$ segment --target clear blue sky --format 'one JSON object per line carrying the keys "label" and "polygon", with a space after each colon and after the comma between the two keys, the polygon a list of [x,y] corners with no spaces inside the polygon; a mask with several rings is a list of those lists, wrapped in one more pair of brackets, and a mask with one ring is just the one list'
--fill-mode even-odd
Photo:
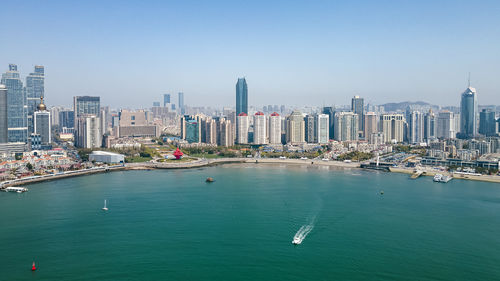
{"label": "clear blue sky", "polygon": [[70,104],[73,95],[100,95],[104,104],[135,107],[150,106],[153,101],[160,101],[162,93],[184,91],[186,103],[190,105],[234,105],[235,84],[238,77],[246,76],[249,87],[249,103],[253,105],[278,104],[300,105],[348,104],[352,95],[359,94],[368,102],[378,103],[419,100],[446,105],[458,105],[460,93],[466,88],[467,73],[472,72],[472,85],[478,89],[479,104],[500,104],[500,1],[288,1],[3,1],[1,8],[0,70],[4,73],[9,62],[18,64],[23,75],[29,73],[35,64],[46,65],[46,98],[49,104]]}

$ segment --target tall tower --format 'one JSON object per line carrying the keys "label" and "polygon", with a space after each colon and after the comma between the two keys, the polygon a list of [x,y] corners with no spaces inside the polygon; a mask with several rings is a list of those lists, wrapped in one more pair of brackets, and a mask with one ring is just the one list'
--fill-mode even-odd
{"label": "tall tower", "polygon": [[269,142],[271,144],[281,144],[281,118],[277,112],[273,112],[269,117],[269,124],[268,128]]}
{"label": "tall tower", "polygon": [[9,64],[9,70],[3,74],[0,83],[6,86],[7,91],[8,119],[8,142],[27,142],[28,138],[27,115],[27,111],[26,96],[24,91],[23,84],[17,69],[17,65],[13,64]]}
{"label": "tall tower", "polygon": [[461,101],[460,108],[461,106],[460,118],[460,130],[459,137],[464,139],[468,139],[472,138],[476,136],[478,132],[477,124],[478,112],[477,94],[475,88],[470,87],[470,81],[469,83],[469,87],[462,93],[461,97]]}
{"label": "tall tower", "polygon": [[26,78],[26,96],[27,102],[28,134],[34,133],[34,113],[37,109],[37,107],[40,102],[42,96],[44,96],[44,66],[40,66],[36,65],[34,69],[34,72],[29,74]]}
{"label": "tall tower", "polygon": [[364,99],[359,96],[354,96],[352,99],[351,109],[353,113],[357,114],[358,116],[358,130],[362,132],[360,133],[363,134],[364,130]]}
{"label": "tall tower", "polygon": [[8,141],[8,120],[7,107],[8,109],[7,100],[7,89],[5,86],[0,84],[0,143],[7,143]]}
{"label": "tall tower", "polygon": [[180,114],[185,114],[184,96],[184,93],[183,92],[179,92],[178,95],[178,107],[180,111]]}
{"label": "tall tower", "polygon": [[236,114],[238,115],[243,112],[247,114],[248,114],[248,90],[246,80],[245,78],[238,78],[238,80],[236,86]]}

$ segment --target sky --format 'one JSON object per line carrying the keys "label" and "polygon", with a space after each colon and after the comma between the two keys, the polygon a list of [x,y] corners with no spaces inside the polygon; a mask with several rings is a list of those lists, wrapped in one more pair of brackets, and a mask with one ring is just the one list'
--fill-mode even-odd
{"label": "sky", "polygon": [[153,101],[161,101],[164,93],[184,92],[186,104],[192,106],[235,106],[235,85],[238,77],[246,77],[249,91],[249,104],[257,106],[270,104],[305,105],[348,105],[353,95],[365,97],[365,103],[382,104],[387,102],[422,101],[443,105],[459,105],[460,95],[467,86],[467,76],[471,72],[471,85],[477,89],[479,104],[500,104],[500,1],[257,1],[107,1],[3,1],[0,30],[0,72],[7,71],[9,62],[17,64],[22,75],[32,72],[34,65],[44,65],[46,74],[46,104],[51,105],[70,105],[75,95],[101,95],[101,104],[116,107],[150,107]]}

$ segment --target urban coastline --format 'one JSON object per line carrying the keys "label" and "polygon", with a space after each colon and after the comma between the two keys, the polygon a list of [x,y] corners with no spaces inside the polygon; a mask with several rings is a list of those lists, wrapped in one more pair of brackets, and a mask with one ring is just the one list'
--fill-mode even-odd
{"label": "urban coastline", "polygon": [[[82,176],[119,171],[142,170],[173,169],[186,169],[199,168],[217,165],[224,165],[229,164],[233,165],[244,164],[275,165],[285,166],[290,165],[296,166],[321,167],[333,168],[337,170],[354,169],[366,170],[366,168],[362,168],[363,164],[358,163],[309,159],[287,159],[265,158],[252,159],[246,158],[221,158],[217,159],[196,159],[190,162],[180,163],[163,163],[147,162],[99,166],[78,170],[35,176],[30,176],[8,181],[0,182],[0,189],[4,189],[8,187],[29,185],[30,184]],[[434,169],[425,169],[419,170],[397,167],[389,167],[386,169],[372,169],[389,172],[408,174],[412,176],[434,176],[437,174],[443,174],[456,179],[475,180],[480,181],[500,183],[500,177],[496,176],[467,173],[449,173]],[[370,165],[366,162],[365,165]],[[418,174],[419,171],[423,173]]]}
{"label": "urban coastline", "polygon": [[249,92],[246,78],[237,78],[234,105],[220,108],[186,105],[184,92],[178,92],[176,102],[171,94],[162,94],[163,102],[153,101],[152,107],[135,109],[113,108],[101,104],[100,96],[74,96],[72,108],[45,104],[45,67],[37,66],[23,81],[16,65],[11,63],[0,81],[0,178],[3,187],[111,171],[150,169],[187,169],[213,165],[245,163],[321,166],[337,168],[375,170],[411,174],[412,179],[423,175],[495,182],[500,182],[499,168],[500,154],[499,119],[500,106],[478,104],[478,92],[469,84],[456,100],[461,106],[442,106],[421,102],[388,103],[379,105],[365,104],[362,97],[354,96],[348,106],[298,106],[276,105],[252,106],[248,104]]}

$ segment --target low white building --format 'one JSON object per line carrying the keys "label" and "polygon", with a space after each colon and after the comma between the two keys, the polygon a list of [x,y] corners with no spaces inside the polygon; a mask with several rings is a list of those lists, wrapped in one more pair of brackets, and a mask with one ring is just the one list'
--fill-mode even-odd
{"label": "low white building", "polygon": [[104,163],[123,163],[124,161],[124,155],[105,151],[93,151],[89,156],[89,161],[92,161]]}

